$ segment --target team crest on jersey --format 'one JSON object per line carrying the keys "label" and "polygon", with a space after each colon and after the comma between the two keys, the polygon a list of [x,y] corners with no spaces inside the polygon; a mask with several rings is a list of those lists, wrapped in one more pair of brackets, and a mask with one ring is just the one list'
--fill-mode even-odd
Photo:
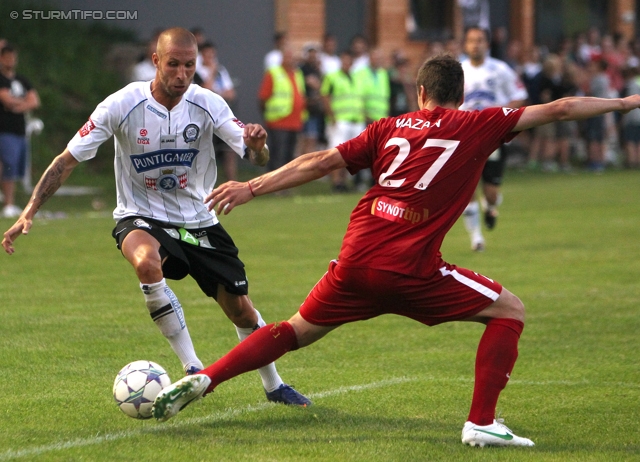
{"label": "team crest on jersey", "polygon": [[96,126],[95,125],[91,118],[89,118],[87,122],[80,128],[79,133],[81,137],[87,136]]}
{"label": "team crest on jersey", "polygon": [[162,174],[157,178],[149,177],[145,175],[145,186],[149,189],[164,192],[169,192],[178,189],[185,189],[188,183],[188,177],[187,173],[177,175],[173,169],[168,169],[160,171]]}
{"label": "team crest on jersey", "polygon": [[144,228],[151,229],[151,225],[150,225],[145,221],[141,219],[136,219],[135,221],[134,219],[133,225],[139,228]]}
{"label": "team crest on jersey", "polygon": [[188,124],[185,128],[183,132],[183,136],[185,143],[190,143],[196,141],[199,135],[200,129],[196,124]]}

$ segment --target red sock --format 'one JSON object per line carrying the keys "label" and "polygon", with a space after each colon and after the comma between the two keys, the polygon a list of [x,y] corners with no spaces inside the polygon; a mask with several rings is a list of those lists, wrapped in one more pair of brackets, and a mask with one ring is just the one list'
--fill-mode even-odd
{"label": "red sock", "polygon": [[518,355],[517,344],[524,325],[520,320],[504,318],[490,320],[487,325],[479,344],[476,358],[475,371],[475,382],[472,402],[468,420],[477,425],[488,425],[492,423],[495,417],[495,410],[500,393],[505,387],[508,381]]}
{"label": "red sock", "polygon": [[281,322],[267,325],[255,331],[228,353],[213,364],[199,372],[208,376],[212,382],[206,393],[208,393],[221,383],[243,373],[254,370],[267,365],[289,352],[298,348],[297,338],[293,327],[287,322]]}

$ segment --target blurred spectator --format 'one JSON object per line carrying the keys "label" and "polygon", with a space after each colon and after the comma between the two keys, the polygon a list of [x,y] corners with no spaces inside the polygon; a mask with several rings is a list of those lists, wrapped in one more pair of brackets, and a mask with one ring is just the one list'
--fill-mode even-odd
{"label": "blurred spectator", "polygon": [[[559,169],[566,173],[571,172],[570,157],[570,139],[577,129],[574,121],[560,121],[536,127],[534,135],[540,138],[542,154],[542,171],[553,172]],[[576,96],[576,87],[572,79],[572,75],[567,70],[561,58],[555,54],[549,54],[544,62],[540,82],[540,103],[546,103],[570,96]],[[555,162],[556,154],[559,154],[559,165]]]}
{"label": "blurred spectator", "polygon": [[287,46],[288,40],[286,32],[278,32],[274,34],[273,40],[274,48],[265,55],[264,60],[264,69],[267,70],[273,67],[279,66],[282,64],[283,54],[283,49]]}
{"label": "blurred spectator", "polygon": [[521,71],[523,57],[522,42],[516,39],[509,41],[507,47],[504,61],[513,69],[520,75]]}
{"label": "blurred spectator", "polygon": [[370,65],[369,58],[369,44],[367,40],[364,36],[360,34],[356,34],[351,40],[350,45],[350,50],[353,58],[352,71],[354,72],[366,67]]}
{"label": "blurred spectator", "polygon": [[600,38],[601,38],[599,29],[594,26],[589,28],[586,35],[586,41],[579,44],[579,48],[578,50],[580,62],[586,64],[592,61],[600,59],[601,55]]}
{"label": "blurred spectator", "polygon": [[267,165],[269,171],[275,170],[293,159],[297,143],[298,134],[303,130],[306,92],[303,73],[297,66],[292,48],[286,45],[282,51],[282,64],[270,67],[265,73],[259,91],[259,100],[268,133],[268,144],[270,148],[270,158]]}
{"label": "blurred spectator", "polygon": [[459,59],[461,59],[461,54],[462,54],[460,42],[457,39],[453,38],[449,38],[445,43],[444,47],[446,52]]}
{"label": "blurred spectator", "polygon": [[[523,63],[516,69],[528,93],[527,105],[531,105],[540,104],[540,82],[542,75],[542,66],[540,58],[540,51],[538,47],[534,46],[529,49],[524,55]],[[536,136],[536,130],[528,130],[518,137],[528,145],[528,168],[534,170],[538,168],[541,155],[541,140],[540,136]]]}
{"label": "blurred spectator", "polygon": [[339,57],[337,54],[337,49],[338,45],[336,37],[332,34],[326,33],[323,38],[322,49],[320,56],[322,74],[325,75],[338,71],[342,65]]}
{"label": "blurred spectator", "polygon": [[[589,159],[589,163],[588,168],[597,173],[604,171],[606,130],[604,115],[592,118],[587,119],[587,136]],[[589,62],[588,69],[590,74],[589,87],[589,96],[604,98],[610,97],[610,81],[607,72],[607,62],[602,59],[596,59]]]}
{"label": "blurred spectator", "polygon": [[[211,42],[204,42],[199,48],[200,63],[196,66],[196,72],[202,81],[201,86],[208,89],[221,96],[232,109],[236,99],[236,91],[231,76],[225,67],[219,63],[217,55],[217,47]],[[214,149],[223,161],[223,168],[227,181],[233,180],[237,180],[237,157],[233,150],[225,143],[221,139],[214,135]]]}
{"label": "blurred spectator", "polygon": [[320,90],[322,79],[320,56],[320,47],[315,44],[306,44],[303,49],[303,62],[301,66],[301,70],[305,78],[306,98],[306,105],[308,117],[304,125],[301,147],[301,152],[304,153],[312,152],[317,150],[317,146],[321,138],[321,131],[324,130],[324,112]]}
{"label": "blurred spectator", "polygon": [[[202,64],[202,56],[200,50],[202,46],[207,42],[207,39],[203,29],[199,27],[193,27],[190,31],[194,36],[196,38],[196,42],[198,47],[198,55],[196,61],[196,69],[201,68]],[[200,76],[197,73],[194,77],[194,83],[201,85],[202,83]]]}
{"label": "blurred spectator", "polygon": [[389,105],[390,91],[389,74],[384,64],[384,55],[380,49],[373,49],[369,56],[369,64],[363,68],[352,72],[358,73],[357,79],[361,79],[363,83],[365,91],[364,95],[365,101],[365,115],[367,124],[389,116]]}
{"label": "blurred spectator", "polygon": [[392,55],[392,66],[389,71],[390,85],[390,101],[389,116],[397,116],[409,112],[414,111],[418,109],[416,96],[417,92],[414,76],[408,58],[399,50],[395,50]]}
{"label": "blurred spectator", "polygon": [[203,29],[200,27],[195,27],[190,30],[190,31],[194,36],[199,49],[201,48],[203,44],[207,42],[207,39]]}
{"label": "blurred spectator", "polygon": [[602,37],[601,44],[601,59],[607,62],[607,74],[609,77],[610,83],[610,87],[618,92],[621,92],[625,83],[622,74],[622,70],[625,65],[625,56],[616,48],[613,36],[606,34]]}
{"label": "blurred spectator", "polygon": [[497,26],[499,27],[494,28],[491,35],[490,55],[495,58],[503,61],[507,62],[508,38],[508,32],[506,27],[502,26]]}
{"label": "blurred spectator", "polygon": [[[364,90],[364,102],[366,123],[369,124],[389,116],[390,96],[390,89],[389,74],[384,65],[384,57],[380,49],[373,49],[369,55],[369,64],[353,72],[356,80],[362,82]],[[368,190],[372,185],[372,177],[370,169],[364,169],[357,172],[354,178],[354,182],[357,189],[362,192]]]}
{"label": "blurred spectator", "polygon": [[[365,129],[364,95],[363,83],[356,78],[357,74],[352,72],[353,57],[348,49],[340,53],[341,67],[338,71],[328,74],[324,77],[321,89],[326,114],[328,145],[332,148],[357,136]],[[333,192],[348,192],[346,169],[333,170],[331,176]]]}
{"label": "blurred spectator", "polygon": [[[624,148],[626,154],[625,165],[628,168],[636,169],[640,168],[640,109],[635,109],[622,116],[622,128]],[[622,96],[626,96],[634,94],[640,94],[640,72],[637,66],[625,70],[625,77],[626,77],[624,90]]]}
{"label": "blurred spectator", "polygon": [[3,165],[1,187],[4,198],[4,206],[1,214],[6,218],[16,218],[22,211],[15,203],[15,183],[25,175],[26,161],[26,127],[25,114],[39,107],[40,105],[39,95],[26,78],[16,73],[16,69],[18,61],[18,51],[7,43],[0,50],[0,161]]}
{"label": "blurred spectator", "polygon": [[156,50],[158,37],[161,31],[155,31],[154,33],[147,43],[145,54],[141,55],[137,63],[133,66],[131,74],[131,81],[149,81],[154,79],[156,75],[156,69],[154,63],[153,65],[152,57]]}

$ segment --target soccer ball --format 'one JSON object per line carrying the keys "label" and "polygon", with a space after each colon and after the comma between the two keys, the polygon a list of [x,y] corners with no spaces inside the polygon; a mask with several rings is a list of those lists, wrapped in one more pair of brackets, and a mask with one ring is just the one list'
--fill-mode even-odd
{"label": "soccer ball", "polygon": [[161,390],[172,383],[166,371],[159,365],[151,361],[139,360],[130,363],[123,367],[117,375],[113,388],[113,396],[118,406],[123,413],[133,418],[140,419],[148,419],[152,417],[152,406],[155,399]]}

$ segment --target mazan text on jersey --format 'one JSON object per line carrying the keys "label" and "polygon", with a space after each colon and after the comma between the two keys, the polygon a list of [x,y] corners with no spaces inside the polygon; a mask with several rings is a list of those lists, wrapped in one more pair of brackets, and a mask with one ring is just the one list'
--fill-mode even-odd
{"label": "mazan text on jersey", "polygon": [[409,128],[417,130],[421,130],[425,128],[436,127],[440,127],[441,121],[443,119],[439,119],[434,123],[428,120],[425,120],[418,118],[415,119],[415,123],[411,118],[401,118],[396,120],[396,128]]}

